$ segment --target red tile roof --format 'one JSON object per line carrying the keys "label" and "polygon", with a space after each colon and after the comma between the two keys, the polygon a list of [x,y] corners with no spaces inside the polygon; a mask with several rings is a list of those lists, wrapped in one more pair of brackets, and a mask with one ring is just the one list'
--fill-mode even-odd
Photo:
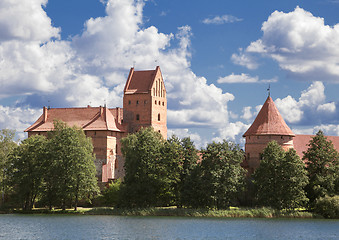
{"label": "red tile roof", "polygon": [[160,68],[158,65],[155,70],[137,71],[134,70],[134,68],[131,68],[128,79],[127,80],[124,91],[126,93],[148,93],[152,86],[156,75],[159,70],[160,72]]}
{"label": "red tile roof", "polygon": [[44,107],[44,112],[34,124],[25,130],[25,132],[34,131],[50,131],[54,129],[53,122],[55,120],[60,120],[64,122],[69,126],[76,126],[80,127],[84,130],[103,130],[120,131],[124,132],[125,128],[120,123],[120,115],[122,115],[122,109],[109,109],[105,107],[98,107],[76,108],[54,108],[48,109]]}
{"label": "red tile roof", "polygon": [[253,123],[243,136],[244,137],[254,135],[273,135],[296,136],[287,125],[280,114],[273,101],[270,95],[265,102]]}
{"label": "red tile roof", "polygon": [[[303,153],[305,150],[306,152],[308,148],[307,144],[308,145],[310,141],[315,135],[296,135],[293,140],[294,148],[301,159],[303,157]],[[333,141],[332,142],[336,150],[339,151],[339,137],[337,136],[324,136],[328,139],[327,140]]]}

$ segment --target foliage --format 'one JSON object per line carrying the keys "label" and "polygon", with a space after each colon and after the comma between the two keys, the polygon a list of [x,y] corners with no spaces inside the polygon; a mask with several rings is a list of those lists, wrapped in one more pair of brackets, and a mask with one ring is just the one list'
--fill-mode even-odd
{"label": "foliage", "polygon": [[5,194],[7,194],[8,193],[10,189],[10,185],[8,183],[8,177],[6,173],[8,169],[9,165],[8,157],[12,151],[17,145],[14,141],[15,133],[15,131],[7,129],[4,129],[0,130],[0,185],[1,199],[1,203],[4,204],[5,200]]}
{"label": "foliage", "polygon": [[189,204],[191,196],[191,189],[197,187],[191,184],[197,184],[196,182],[192,182],[191,179],[195,179],[195,176],[197,172],[196,168],[199,160],[199,152],[195,147],[193,141],[188,137],[182,139],[180,143],[181,147],[181,154],[180,165],[181,163],[180,180],[178,186],[179,195],[178,204],[180,206],[184,205]]}
{"label": "foliage", "polygon": [[315,201],[314,212],[326,218],[332,218],[339,219],[339,195],[337,195],[330,197],[331,196],[326,196],[322,198],[320,198]]}
{"label": "foliage", "polygon": [[308,144],[309,148],[304,154],[303,160],[307,161],[306,162],[306,167],[308,174],[309,179],[309,183],[306,187],[307,194],[310,200],[311,208],[318,197],[323,197],[326,195],[332,196],[339,193],[339,153],[335,149],[331,141],[327,140],[322,131],[319,131],[312,139]]}
{"label": "foliage", "polygon": [[119,179],[115,181],[110,183],[107,189],[104,190],[103,195],[103,196],[106,206],[116,206],[119,202],[120,193],[121,179]]}
{"label": "foliage", "polygon": [[15,192],[15,198],[20,204],[24,210],[32,210],[36,198],[41,191],[42,186],[43,178],[45,155],[46,137],[37,135],[24,140],[19,146],[15,148],[10,156],[11,167],[10,168],[11,179],[10,183],[14,186]]}
{"label": "foliage", "polygon": [[67,203],[74,205],[76,211],[79,198],[80,199],[88,199],[99,192],[95,175],[96,171],[94,163],[93,146],[90,138],[87,138],[82,129],[75,127],[69,127],[64,123],[60,121],[54,121],[54,130],[49,133],[49,140],[47,144],[47,158],[48,160],[44,177],[45,181],[45,195],[50,207],[53,205],[61,205],[62,209],[65,209]]}
{"label": "foliage", "polygon": [[125,158],[125,175],[123,183],[121,187],[121,196],[122,196],[120,204],[121,206],[140,207],[153,206],[157,205],[159,198],[163,180],[161,178],[160,172],[163,172],[166,167],[161,164],[161,149],[164,141],[160,133],[156,132],[151,128],[144,128],[134,134],[130,134],[121,140],[122,152]]}
{"label": "foliage", "polygon": [[302,206],[307,202],[307,199],[303,188],[308,184],[306,172],[303,163],[293,148],[286,153],[276,141],[271,141],[264,150],[260,164],[253,175],[253,176],[258,204],[264,206],[268,206],[277,209],[291,209]]}
{"label": "foliage", "polygon": [[190,187],[191,191],[187,193],[185,200],[186,205],[197,208],[198,207],[206,208],[205,207],[222,209],[223,208],[227,208],[232,204],[236,204],[239,192],[243,189],[245,173],[240,164],[243,160],[244,155],[242,150],[236,145],[233,143],[224,141],[221,143],[215,143],[209,144],[205,150],[202,150],[202,162],[193,169],[186,183],[185,187]]}

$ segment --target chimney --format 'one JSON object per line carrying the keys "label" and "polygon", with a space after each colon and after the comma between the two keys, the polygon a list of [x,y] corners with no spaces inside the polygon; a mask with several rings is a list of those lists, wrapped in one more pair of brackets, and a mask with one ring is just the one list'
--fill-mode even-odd
{"label": "chimney", "polygon": [[121,108],[117,107],[116,108],[117,116],[116,114],[118,123],[122,124],[121,123],[120,114],[120,109]]}
{"label": "chimney", "polygon": [[43,110],[43,121],[44,123],[47,121],[48,111],[48,110],[44,105]]}

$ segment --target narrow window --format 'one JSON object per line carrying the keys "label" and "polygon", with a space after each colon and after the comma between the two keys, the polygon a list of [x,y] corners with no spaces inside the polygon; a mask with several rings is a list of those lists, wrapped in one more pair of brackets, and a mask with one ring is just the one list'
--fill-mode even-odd
{"label": "narrow window", "polygon": [[164,102],[162,102],[162,106],[164,106]]}
{"label": "narrow window", "polygon": [[139,120],[140,118],[139,114],[136,115],[136,120]]}
{"label": "narrow window", "polygon": [[161,104],[159,100],[158,104],[159,102],[159,106]]}
{"label": "narrow window", "polygon": [[155,104],[156,106],[157,102],[155,99]]}
{"label": "narrow window", "polygon": [[155,88],[153,88],[153,96],[155,96]]}
{"label": "narrow window", "polygon": [[147,104],[147,100],[145,100],[144,102],[145,106]]}
{"label": "narrow window", "polygon": [[115,169],[119,168],[118,167],[118,160],[116,158],[115,163]]}
{"label": "narrow window", "polygon": [[129,106],[131,103],[130,99],[128,102]]}
{"label": "narrow window", "polygon": [[160,121],[160,112],[158,115],[158,121]]}
{"label": "narrow window", "polygon": [[137,106],[139,103],[138,99],[136,102]]}

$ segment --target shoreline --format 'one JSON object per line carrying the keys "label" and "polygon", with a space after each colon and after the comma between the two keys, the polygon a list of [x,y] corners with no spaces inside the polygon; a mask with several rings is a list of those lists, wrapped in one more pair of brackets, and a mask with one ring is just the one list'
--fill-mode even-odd
{"label": "shoreline", "polygon": [[1,210],[0,214],[44,214],[51,215],[55,214],[74,215],[101,215],[124,216],[159,216],[166,217],[164,216],[183,217],[190,217],[233,218],[303,218],[316,219],[323,218],[322,216],[309,212],[303,210],[287,211],[286,210],[280,211],[268,208],[233,208],[225,210],[197,209],[169,207],[132,208],[127,208],[101,207],[85,208],[79,207],[77,211],[73,209],[68,209],[64,211],[57,209],[51,210],[43,208],[37,208],[30,211],[24,211],[16,209],[7,211]]}

